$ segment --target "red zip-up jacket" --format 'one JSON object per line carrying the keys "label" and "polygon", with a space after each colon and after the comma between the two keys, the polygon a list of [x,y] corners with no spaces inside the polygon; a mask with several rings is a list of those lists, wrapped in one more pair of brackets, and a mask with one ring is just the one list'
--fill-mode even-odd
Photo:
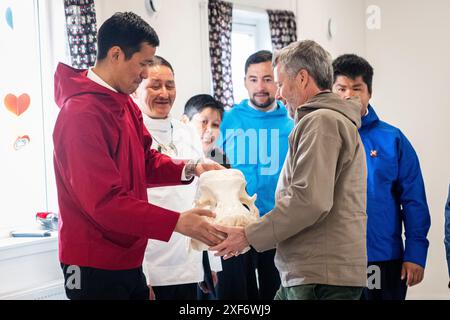
{"label": "red zip-up jacket", "polygon": [[54,163],[59,205],[59,257],[61,262],[65,264],[112,270],[123,270],[137,268],[142,265],[145,250],[148,238],[169,241],[180,214],[148,203],[146,188],[151,187],[183,184],[181,177],[185,163],[174,160],[151,149],[152,140],[143,123],[141,112],[129,95],[112,91],[90,80],[86,70],[77,70],[60,63],[55,74],[55,101],[61,109],[53,131],[54,149]]}

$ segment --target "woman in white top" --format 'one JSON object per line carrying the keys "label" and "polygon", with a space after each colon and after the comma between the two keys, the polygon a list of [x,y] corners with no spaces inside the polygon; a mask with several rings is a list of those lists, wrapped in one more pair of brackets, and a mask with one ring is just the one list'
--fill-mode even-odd
{"label": "woman in white top", "polygon": [[[155,56],[153,64],[149,68],[148,78],[143,81],[134,96],[143,113],[144,123],[153,138],[152,148],[173,158],[188,159],[203,159],[202,147],[197,133],[190,127],[171,117],[170,113],[176,96],[176,91],[173,68],[163,57]],[[186,299],[195,300],[197,296],[197,286],[204,278],[201,252],[190,250],[190,239],[175,232],[168,243],[155,240],[149,240],[144,260],[143,267],[147,280],[153,291],[157,300],[182,300]],[[149,202],[156,205],[175,211],[182,212],[192,208],[197,185],[197,180],[188,185],[152,188],[147,190]],[[210,260],[211,268],[213,272],[221,271],[221,259],[210,254]]]}

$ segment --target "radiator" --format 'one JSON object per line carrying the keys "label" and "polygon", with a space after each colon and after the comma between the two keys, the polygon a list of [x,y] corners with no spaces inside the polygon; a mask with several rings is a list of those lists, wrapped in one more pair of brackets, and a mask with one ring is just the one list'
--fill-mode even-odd
{"label": "radiator", "polygon": [[64,288],[64,282],[57,281],[48,285],[31,289],[29,290],[25,290],[17,292],[3,296],[0,296],[0,300],[67,300]]}

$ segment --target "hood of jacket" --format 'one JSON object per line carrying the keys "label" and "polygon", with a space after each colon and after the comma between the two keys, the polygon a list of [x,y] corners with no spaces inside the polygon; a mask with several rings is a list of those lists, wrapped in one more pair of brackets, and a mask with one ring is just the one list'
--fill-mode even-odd
{"label": "hood of jacket", "polygon": [[296,110],[296,124],[307,114],[316,110],[321,109],[327,109],[335,111],[340,113],[347,118],[359,128],[361,127],[361,106],[359,98],[354,98],[346,100],[340,98],[337,94],[329,92],[322,92],[313,97],[300,107]]}
{"label": "hood of jacket", "polygon": [[66,101],[74,97],[88,94],[103,95],[107,98],[111,98],[118,103],[109,104],[113,107],[118,107],[123,106],[129,99],[129,94],[119,93],[115,92],[103,86],[98,84],[87,77],[87,70],[79,70],[59,62],[54,77],[54,87],[55,101],[59,108],[62,108]]}

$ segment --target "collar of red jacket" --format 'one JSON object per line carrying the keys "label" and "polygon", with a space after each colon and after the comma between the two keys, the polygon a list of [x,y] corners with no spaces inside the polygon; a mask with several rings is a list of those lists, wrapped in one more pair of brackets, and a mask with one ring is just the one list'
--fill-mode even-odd
{"label": "collar of red jacket", "polygon": [[117,106],[122,109],[127,102],[129,101],[130,97],[128,94],[118,93],[96,83],[87,77],[87,70],[81,70],[73,68],[63,63],[59,63],[54,77],[55,101],[57,105],[61,108],[67,100],[75,96],[89,94],[104,95],[105,99],[112,98],[116,103],[111,104],[111,107]]}

